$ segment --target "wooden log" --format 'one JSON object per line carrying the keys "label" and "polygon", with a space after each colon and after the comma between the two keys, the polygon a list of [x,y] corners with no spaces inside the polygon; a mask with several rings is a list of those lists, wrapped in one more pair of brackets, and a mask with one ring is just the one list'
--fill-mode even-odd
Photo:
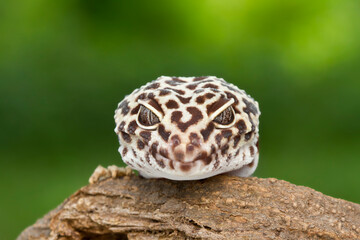
{"label": "wooden log", "polygon": [[83,187],[63,202],[62,204],[22,232],[18,239],[51,239],[55,240],[76,239],[360,239],[360,205],[343,200],[330,197],[307,187],[297,186],[287,182],[271,178],[263,179],[254,177],[242,178],[222,175],[203,180],[182,182],[163,179],[145,179],[134,175],[116,179],[109,179]]}

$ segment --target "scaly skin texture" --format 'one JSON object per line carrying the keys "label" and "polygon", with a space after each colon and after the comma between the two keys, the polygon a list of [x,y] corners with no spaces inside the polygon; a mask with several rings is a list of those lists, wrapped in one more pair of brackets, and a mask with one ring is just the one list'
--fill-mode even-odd
{"label": "scaly skin texture", "polygon": [[[212,76],[204,77],[170,77],[162,76],[134,91],[120,102],[114,116],[116,124],[115,131],[119,138],[120,144],[119,151],[124,162],[133,169],[138,170],[141,175],[147,178],[166,178],[174,180],[193,180],[207,178],[218,174],[225,173],[241,176],[250,176],[257,167],[259,155],[258,147],[259,131],[259,117],[260,113],[258,103],[242,90],[220,78]],[[149,127],[142,125],[139,117],[141,110],[145,107],[158,118],[158,122]],[[233,114],[232,122],[227,125],[218,124],[215,118],[224,111],[229,107],[228,115]]]}

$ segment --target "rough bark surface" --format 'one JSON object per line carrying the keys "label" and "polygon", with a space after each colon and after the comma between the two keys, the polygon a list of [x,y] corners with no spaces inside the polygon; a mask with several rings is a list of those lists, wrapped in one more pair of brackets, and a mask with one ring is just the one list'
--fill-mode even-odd
{"label": "rough bark surface", "polygon": [[22,232],[18,239],[126,239],[360,239],[360,205],[343,200],[330,197],[309,188],[274,179],[242,178],[221,175],[208,179],[197,181],[179,182],[162,179],[144,179],[137,176],[128,176],[117,179],[108,179],[92,185],[85,186],[68,198],[62,204]]}

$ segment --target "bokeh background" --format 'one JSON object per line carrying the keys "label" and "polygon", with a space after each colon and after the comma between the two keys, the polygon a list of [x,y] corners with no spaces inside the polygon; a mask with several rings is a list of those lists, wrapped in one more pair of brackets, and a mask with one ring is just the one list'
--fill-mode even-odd
{"label": "bokeh background", "polygon": [[261,118],[260,165],[254,176],[263,177],[274,177],[310,187],[329,195],[360,203],[360,2],[356,0],[295,0],[291,1],[249,0],[150,1],[88,0],[15,0],[0,2],[0,189],[0,239],[13,239],[27,226],[60,203],[77,189],[87,183],[88,178],[97,165],[121,164],[117,138],[113,131],[114,126],[113,115],[118,102],[134,89],[161,75],[180,76],[216,75],[243,88],[260,103],[262,113]]}

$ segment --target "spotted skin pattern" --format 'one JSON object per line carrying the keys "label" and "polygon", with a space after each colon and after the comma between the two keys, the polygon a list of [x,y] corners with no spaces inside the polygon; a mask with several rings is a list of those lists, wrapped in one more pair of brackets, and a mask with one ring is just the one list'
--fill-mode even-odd
{"label": "spotted skin pattern", "polygon": [[[206,178],[223,173],[246,177],[251,175],[257,167],[259,155],[258,145],[259,135],[259,117],[260,113],[258,103],[238,87],[214,76],[202,77],[172,77],[162,76],[127,95],[119,104],[114,116],[116,124],[115,132],[118,136],[120,143],[119,151],[124,162],[133,169],[138,170],[143,177],[150,178],[165,178],[175,180],[193,180]],[[137,120],[141,107],[144,103],[155,112],[160,122],[155,125],[153,129],[147,129],[140,125]],[[234,120],[232,125],[227,127],[217,125],[214,119],[225,107],[231,106],[234,113]]]}

